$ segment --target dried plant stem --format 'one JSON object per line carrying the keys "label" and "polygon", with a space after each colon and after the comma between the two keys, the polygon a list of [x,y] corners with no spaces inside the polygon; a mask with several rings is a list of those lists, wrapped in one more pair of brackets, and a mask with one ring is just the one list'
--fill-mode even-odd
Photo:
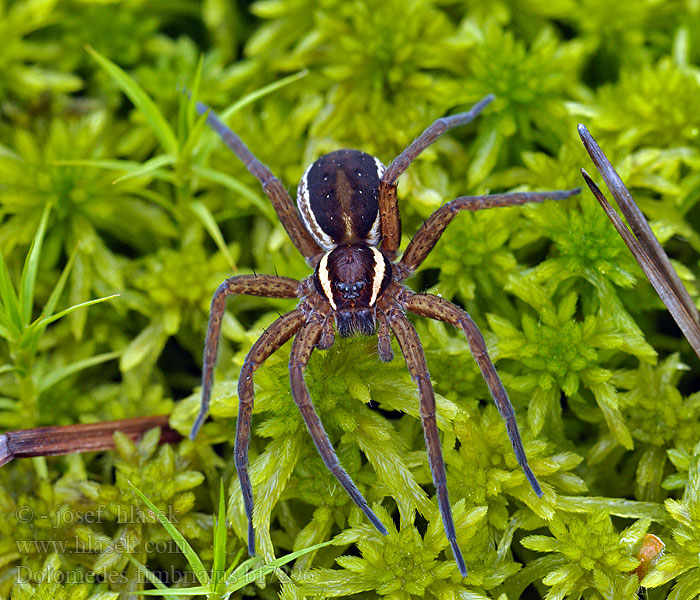
{"label": "dried plant stem", "polygon": [[161,427],[160,443],[170,443],[181,439],[180,434],[168,426],[168,415],[164,415],[87,424],[47,427],[7,432],[0,436],[0,467],[13,459],[30,457],[56,455],[105,450],[114,447],[113,433],[119,431],[134,440],[146,431],[156,427]]}

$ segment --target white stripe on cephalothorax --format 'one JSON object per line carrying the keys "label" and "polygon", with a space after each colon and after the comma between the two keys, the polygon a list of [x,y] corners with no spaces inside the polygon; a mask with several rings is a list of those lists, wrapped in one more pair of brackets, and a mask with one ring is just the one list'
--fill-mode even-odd
{"label": "white stripe on cephalothorax", "polygon": [[373,247],[370,247],[374,255],[375,263],[374,270],[374,274],[372,282],[372,293],[369,305],[370,307],[374,305],[377,299],[385,274],[385,263],[384,258],[380,251]]}
{"label": "white stripe on cephalothorax", "polygon": [[298,207],[305,225],[307,229],[315,239],[325,250],[332,250],[336,245],[330,236],[322,230],[314,215],[310,205],[310,196],[307,178],[309,172],[313,165],[311,165],[305,172],[300,183],[297,198]]}
{"label": "white stripe on cephalothorax", "polygon": [[328,259],[330,253],[325,253],[321,260],[318,267],[318,276],[324,293],[333,310],[337,310],[337,308],[333,298],[332,289],[327,265]]}

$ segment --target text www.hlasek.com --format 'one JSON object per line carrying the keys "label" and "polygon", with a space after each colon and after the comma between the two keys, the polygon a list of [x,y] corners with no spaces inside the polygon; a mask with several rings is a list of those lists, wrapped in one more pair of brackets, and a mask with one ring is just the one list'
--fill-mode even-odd
{"label": "text www.hlasek.com", "polygon": [[98,553],[108,552],[120,554],[152,553],[163,554],[175,554],[180,552],[176,542],[172,540],[149,540],[145,541],[120,539],[116,540],[88,538],[76,536],[71,539],[57,540],[19,540],[15,542],[17,550],[20,554],[46,554],[57,553],[61,554]]}

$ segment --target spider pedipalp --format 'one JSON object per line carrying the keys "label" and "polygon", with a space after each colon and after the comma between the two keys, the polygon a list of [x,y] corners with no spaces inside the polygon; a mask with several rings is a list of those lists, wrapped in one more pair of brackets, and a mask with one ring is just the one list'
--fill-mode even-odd
{"label": "spider pedipalp", "polygon": [[214,293],[204,350],[201,408],[190,435],[193,440],[207,415],[225,301],[229,295],[244,294],[278,298],[298,298],[297,308],[274,321],[248,352],[238,381],[239,407],[234,453],[248,521],[248,548],[251,555],[255,552],[252,487],[248,474],[248,452],[254,396],[253,374],[271,354],[293,337],[289,368],[292,394],[324,463],[359,508],[383,535],[386,529],[340,463],[312,403],[303,376],[313,349],[330,349],[337,333],[340,337],[377,334],[378,357],[384,362],[392,360],[391,335],[396,337],[410,373],[419,390],[421,417],[432,476],[444,529],[461,575],[466,578],[467,570],[457,539],[447,489],[445,469],[435,414],[435,398],[421,341],[405,312],[443,321],[462,330],[505,424],[515,455],[536,495],[542,496],[542,489],[528,464],[509,397],[487,352],[483,336],[467,312],[440,297],[414,293],[402,284],[423,262],[453,218],[461,211],[568,198],[580,191],[524,192],[458,198],[440,207],[424,223],[395,263],[402,231],[396,195],[397,180],[419,154],[448,130],[471,121],[494,99],[490,94],[466,112],[438,119],[386,167],[377,158],[357,150],[339,150],[318,158],[305,172],[298,187],[297,209],[285,188],[232,131],[202,103],[196,103],[198,114],[207,114],[207,121],[262,185],[292,242],[315,271],[302,281],[271,275],[245,275],[228,278]]}

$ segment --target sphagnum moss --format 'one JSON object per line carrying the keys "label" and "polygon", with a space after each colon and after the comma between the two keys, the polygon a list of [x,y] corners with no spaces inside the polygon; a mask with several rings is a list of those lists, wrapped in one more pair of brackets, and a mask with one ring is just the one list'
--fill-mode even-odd
{"label": "sphagnum moss", "polygon": [[[391,159],[431,118],[458,111],[489,92],[498,96],[489,114],[424,154],[398,188],[406,231],[413,231],[437,205],[457,195],[513,188],[564,189],[578,184],[578,170],[587,160],[574,133],[580,120],[601,140],[691,286],[697,270],[699,173],[697,96],[700,17],[693,3],[633,2],[482,2],[258,1],[245,10],[222,0],[194,3],[95,3],[0,0],[0,250],[15,288],[46,204],[52,205],[33,297],[32,320],[40,316],[70,255],[77,256],[58,307],[121,291],[121,297],[53,324],[41,338],[25,389],[39,389],[77,361],[121,351],[123,363],[69,374],[39,398],[41,424],[115,418],[169,409],[175,393],[196,388],[209,296],[233,259],[240,272],[278,272],[297,277],[308,273],[247,173],[189,119],[177,86],[195,81],[201,51],[200,97],[218,109],[291,74],[291,81],[241,109],[230,124],[290,187],[314,158],[338,147],[354,147]],[[531,461],[546,492],[541,502],[529,495],[463,340],[444,328],[419,325],[438,392],[438,416],[461,543],[471,575],[461,582],[446,552],[423,446],[415,392],[400,361],[379,365],[372,344],[352,339],[312,359],[308,383],[342,461],[392,530],[387,540],[372,531],[322,467],[289,394],[284,351],[258,373],[252,444],[258,525],[269,557],[332,539],[334,544],[301,557],[291,579],[269,580],[245,591],[262,597],[343,596],[514,598],[632,598],[636,591],[635,558],[643,532],[652,531],[666,543],[666,553],[643,581],[649,598],[689,600],[700,593],[697,531],[697,359],[675,333],[666,331],[660,304],[589,196],[577,201],[461,218],[435,249],[430,269],[410,283],[465,304],[485,332],[519,416]],[[117,453],[13,463],[0,470],[0,597],[109,600],[144,586],[123,548],[138,541],[138,560],[169,579],[188,568],[179,553],[149,552],[146,543],[167,541],[157,524],[119,516],[144,510],[126,482],[127,477],[160,507],[177,506],[183,531],[201,557],[211,556],[211,529],[220,478],[229,484],[230,555],[243,548],[244,526],[231,458],[236,374],[246,349],[288,303],[240,299],[232,302],[225,320],[225,346],[205,439],[158,451],[152,433],[138,446],[119,440]],[[142,107],[129,105],[120,88],[83,49],[86,43],[122,68],[154,100],[173,136],[156,133]],[[17,354],[2,344],[0,374],[2,422],[23,426],[15,401]],[[177,404],[172,423],[186,432],[197,402],[196,394]]]}

